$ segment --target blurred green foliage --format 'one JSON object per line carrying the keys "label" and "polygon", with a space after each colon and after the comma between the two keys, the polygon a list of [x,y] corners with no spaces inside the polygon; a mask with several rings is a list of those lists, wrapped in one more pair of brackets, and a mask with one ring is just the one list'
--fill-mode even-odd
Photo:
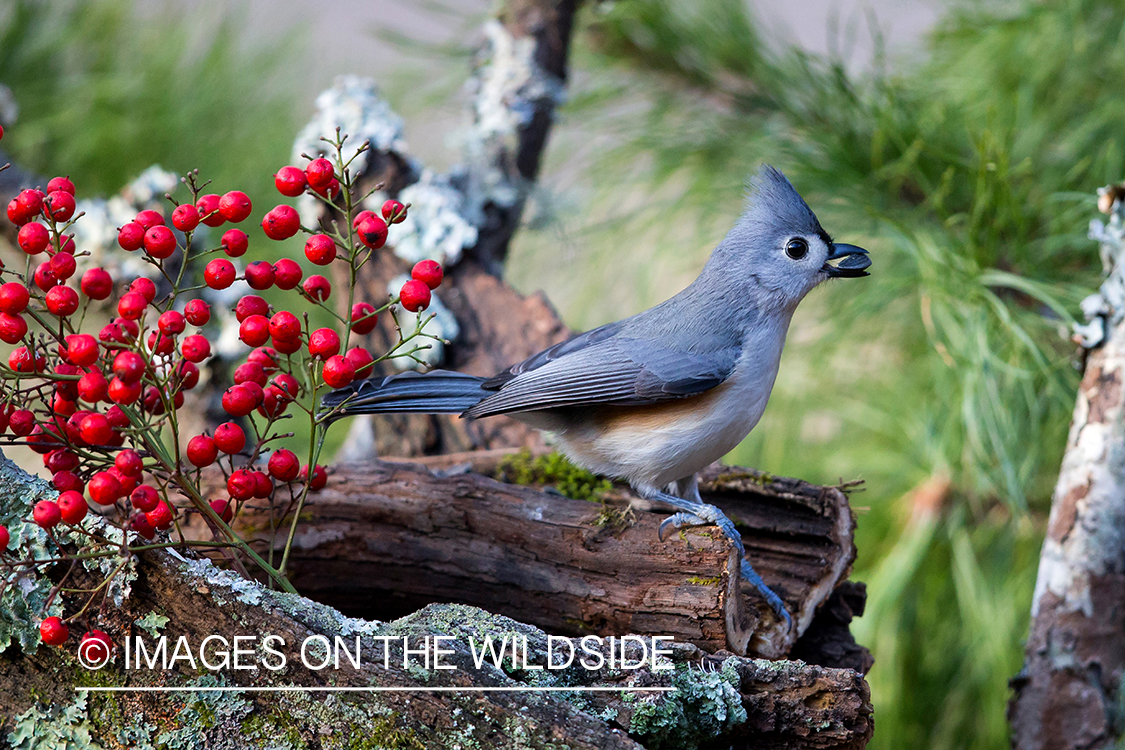
{"label": "blurred green foliage", "polygon": [[196,167],[222,191],[237,186],[253,195],[265,196],[278,163],[287,158],[298,123],[289,91],[298,72],[287,40],[270,49],[244,45],[240,30],[247,20],[207,2],[193,4],[190,24],[184,16],[185,9],[146,3],[143,8],[130,0],[65,1],[13,0],[0,6],[0,80],[11,89],[20,107],[19,122],[4,137],[4,147],[24,167],[42,174],[67,173],[76,181],[80,196],[109,195],[153,163],[181,174]]}

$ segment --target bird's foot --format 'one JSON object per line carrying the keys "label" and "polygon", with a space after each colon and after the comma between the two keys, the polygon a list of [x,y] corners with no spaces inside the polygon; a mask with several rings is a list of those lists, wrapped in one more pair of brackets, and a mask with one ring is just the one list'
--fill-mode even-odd
{"label": "bird's foot", "polygon": [[740,556],[742,577],[761,594],[779,619],[785,623],[787,630],[792,628],[792,618],[780,597],[768,587],[750,563],[745,557],[745,549],[740,535],[733,523],[718,507],[708,504],[676,497],[667,493],[657,492],[651,499],[661,501],[680,510],[663,521],[659,529],[659,537],[663,542],[673,529],[713,525],[718,527],[733,543]]}

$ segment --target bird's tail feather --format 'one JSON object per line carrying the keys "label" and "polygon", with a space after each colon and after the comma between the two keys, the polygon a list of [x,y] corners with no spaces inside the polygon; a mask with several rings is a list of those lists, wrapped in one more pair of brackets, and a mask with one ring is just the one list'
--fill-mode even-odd
{"label": "bird's tail feather", "polygon": [[408,372],[388,377],[365,380],[326,394],[321,401],[322,413],[339,408],[336,417],[361,414],[396,413],[462,413],[488,395],[481,387],[484,378],[448,371],[436,370],[428,373]]}

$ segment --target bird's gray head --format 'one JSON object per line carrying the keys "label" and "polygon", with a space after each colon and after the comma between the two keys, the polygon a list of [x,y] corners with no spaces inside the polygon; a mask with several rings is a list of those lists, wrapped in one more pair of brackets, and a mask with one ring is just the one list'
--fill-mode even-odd
{"label": "bird's gray head", "polygon": [[716,250],[709,265],[714,266],[711,270],[740,279],[754,279],[756,287],[785,307],[794,306],[812,289],[829,278],[866,276],[870,261],[866,251],[856,246],[835,243],[822,227],[813,212],[781,172],[765,164],[752,179],[744,212],[734,227]]}

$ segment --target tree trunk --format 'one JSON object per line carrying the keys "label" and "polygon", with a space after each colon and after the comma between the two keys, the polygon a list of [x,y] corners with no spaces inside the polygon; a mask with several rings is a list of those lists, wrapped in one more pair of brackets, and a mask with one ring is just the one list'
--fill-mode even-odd
{"label": "tree trunk", "polygon": [[1080,328],[1080,337],[1095,336],[1088,343],[1099,346],[1089,357],[1078,395],[1066,451],[1055,490],[1033,598],[1031,625],[1023,670],[1012,682],[1015,693],[1008,712],[1013,731],[1013,746],[1021,750],[1114,748],[1121,735],[1122,674],[1125,667],[1125,389],[1125,324],[1122,320],[1121,205],[1107,229],[1098,225],[1104,256],[1112,266],[1110,277],[1100,292],[1082,304],[1092,316],[1092,325]]}

